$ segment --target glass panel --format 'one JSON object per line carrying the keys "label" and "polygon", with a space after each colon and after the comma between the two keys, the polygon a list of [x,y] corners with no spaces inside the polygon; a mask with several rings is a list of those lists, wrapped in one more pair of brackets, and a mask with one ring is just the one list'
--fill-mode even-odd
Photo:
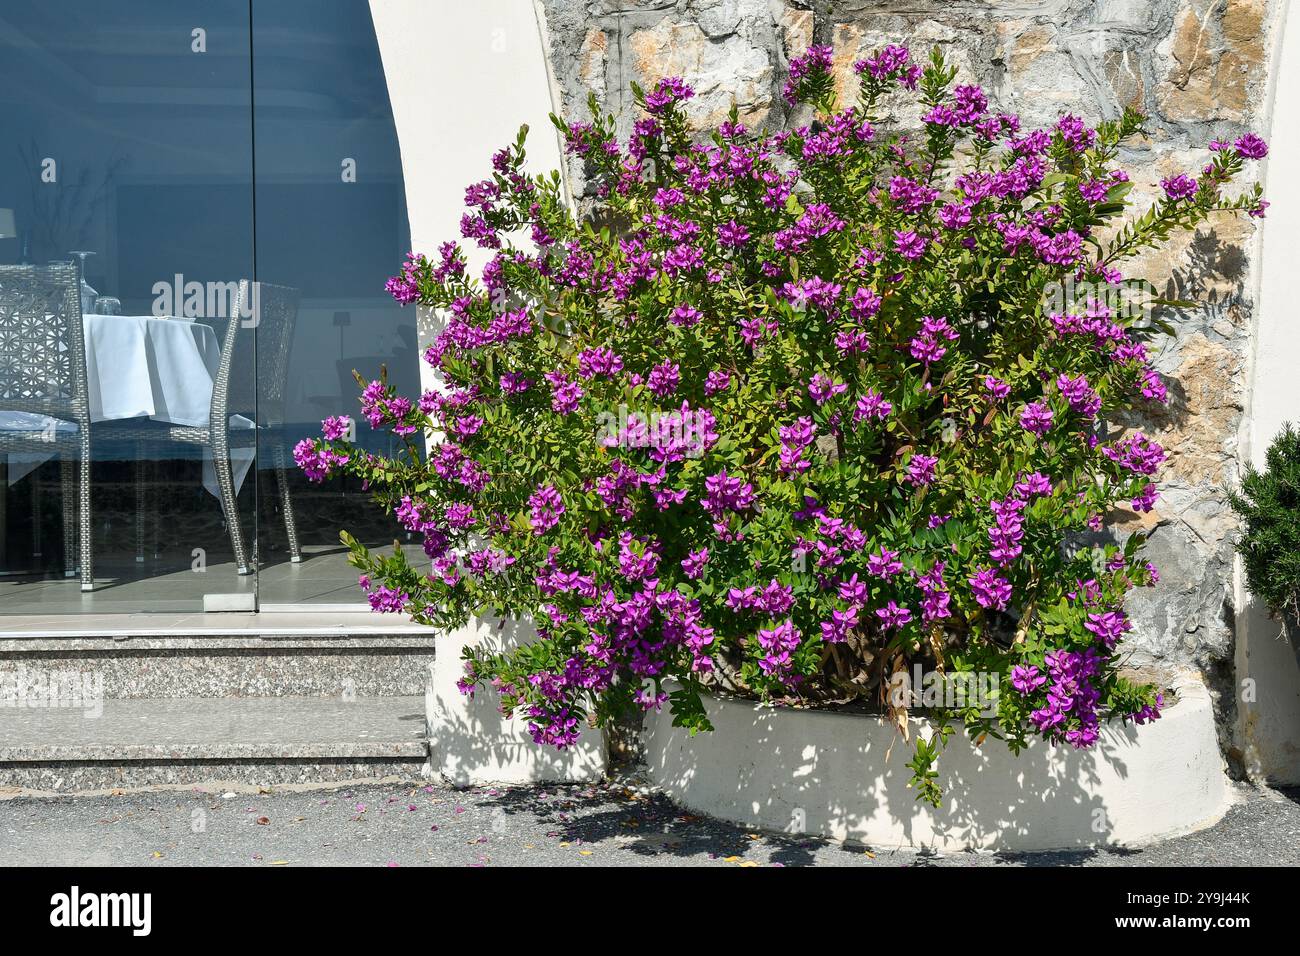
{"label": "glass panel", "polygon": [[[240,475],[253,465],[256,411],[251,379],[227,378],[222,369],[254,363],[252,322],[231,324],[241,279],[253,276],[250,12],[247,0],[133,0],[129,3],[44,0],[39,3],[7,3],[0,14],[0,176],[0,606],[0,613],[167,611],[252,605],[256,581],[252,561],[257,483]],[[241,535],[226,525],[222,489],[233,499]],[[56,266],[61,260],[84,268],[84,285]],[[231,415],[229,428],[212,428],[214,407],[220,420]]]}
{"label": "glass panel", "polygon": [[[322,418],[343,413],[357,417],[359,391],[352,372],[373,380],[382,364],[403,394],[417,395],[419,379],[415,309],[401,309],[383,290],[410,246],[400,155],[381,61],[368,4],[351,0],[278,0],[255,3],[253,22],[255,95],[256,245],[258,279],[278,287],[270,298],[263,296],[264,319],[258,326],[259,388],[264,419],[259,464],[260,599],[263,606],[351,604],[364,600],[337,536],[342,526],[373,547],[393,542],[395,524],[378,513],[358,486],[346,479],[312,486],[290,462],[283,474],[276,471],[277,457],[305,436],[319,436]],[[267,307],[297,299],[289,334]],[[361,423],[361,443],[388,441]],[[297,561],[289,538],[290,513],[297,530]]]}

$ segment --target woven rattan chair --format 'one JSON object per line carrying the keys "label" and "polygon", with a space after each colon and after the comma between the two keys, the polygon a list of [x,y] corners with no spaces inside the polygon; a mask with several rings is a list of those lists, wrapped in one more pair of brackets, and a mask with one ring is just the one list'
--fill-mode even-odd
{"label": "woven rattan chair", "polygon": [[[62,475],[65,570],[69,577],[79,572],[82,591],[93,591],[90,469],[91,443],[79,267],[71,263],[42,266],[0,265],[0,452],[58,454]],[[34,513],[34,551],[40,551],[39,470],[32,472]]]}
{"label": "woven rattan chair", "polygon": [[[254,566],[238,515],[231,448],[263,446],[271,451],[292,562],[302,560],[288,485],[287,456],[282,436],[289,356],[301,293],[296,289],[245,280],[240,283],[231,316],[225,322],[219,368],[214,382],[208,427],[197,427],[133,420],[100,425],[106,435],[136,441],[136,475],[138,510],[137,559],[143,560],[143,512],[146,501],[144,473],[145,463],[156,458],[156,447],[168,442],[204,447],[211,453],[223,511],[239,575],[251,573]],[[231,427],[234,415],[256,423],[256,427]]]}

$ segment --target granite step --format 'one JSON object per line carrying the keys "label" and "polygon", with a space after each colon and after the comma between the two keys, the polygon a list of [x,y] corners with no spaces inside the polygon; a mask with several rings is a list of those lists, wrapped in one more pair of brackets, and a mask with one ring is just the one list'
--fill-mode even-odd
{"label": "granite step", "polygon": [[0,787],[62,792],[226,782],[261,785],[338,782],[386,778],[419,779],[428,757],[423,696],[356,697],[349,699],[302,697],[143,698],[118,699],[70,694],[39,704],[33,696],[22,702],[0,700]]}
{"label": "granite step", "polygon": [[92,682],[106,699],[309,697],[334,698],[403,697],[423,694],[428,667],[434,658],[434,637],[430,629],[384,634],[283,634],[273,633],[184,634],[171,636],[119,634],[108,636],[0,636],[0,703],[16,695],[19,687]]}

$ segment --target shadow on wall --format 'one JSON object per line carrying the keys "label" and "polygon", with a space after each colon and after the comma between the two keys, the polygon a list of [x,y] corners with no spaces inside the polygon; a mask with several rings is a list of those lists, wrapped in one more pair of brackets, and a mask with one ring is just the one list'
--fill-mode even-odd
{"label": "shadow on wall", "polygon": [[[741,815],[770,829],[818,833],[838,839],[860,839],[870,843],[884,816],[901,843],[913,846],[1013,846],[1033,833],[1034,822],[1047,814],[1054,819],[1053,829],[1073,834],[1066,847],[1109,843],[1112,830],[1103,800],[1077,784],[1080,778],[1098,783],[1095,754],[1071,753],[1063,759],[1050,757],[1046,747],[1031,748],[1012,764],[990,760],[986,749],[968,748],[956,737],[940,759],[940,784],[946,792],[941,810],[921,806],[910,786],[910,746],[880,719],[830,713],[806,714],[811,722],[825,725],[815,738],[828,742],[822,745],[792,741],[790,732],[781,725],[787,713],[757,710],[719,720],[710,707],[716,730],[710,738],[696,737],[693,760],[681,752],[668,780],[660,780],[671,793],[692,794],[702,765],[725,759],[718,751],[743,747],[747,756],[734,762],[738,773],[731,779],[731,792],[714,795]],[[1121,774],[1128,772],[1117,749],[1108,742],[1103,757]],[[1001,742],[987,741],[985,748],[1006,748]]]}
{"label": "shadow on wall", "polygon": [[578,742],[563,752],[534,742],[528,730],[528,720],[522,715],[507,720],[498,712],[499,696],[494,688],[477,688],[471,698],[461,693],[455,683],[463,674],[462,650],[469,645],[491,653],[500,653],[537,638],[536,628],[526,621],[485,616],[440,639],[438,655],[432,665],[426,702],[432,772],[455,785],[465,786],[484,783],[529,783],[597,780],[603,776],[608,762],[603,731],[585,728]]}
{"label": "shadow on wall", "polygon": [[1092,752],[1034,743],[1016,758],[998,740],[976,747],[955,733],[937,765],[946,796],[939,810],[919,803],[910,787],[909,747],[881,717],[839,712],[771,709],[744,701],[712,699],[705,701],[715,732],[691,738],[664,713],[647,717],[647,761],[651,778],[688,807],[740,823],[778,831],[806,833],[873,844],[958,849],[969,847],[1013,850],[1074,848],[1137,842],[1189,829],[1218,817],[1224,806],[1226,793],[1207,692],[1199,682],[1183,685],[1188,697],[1167,710],[1165,719],[1147,727],[1108,726]]}

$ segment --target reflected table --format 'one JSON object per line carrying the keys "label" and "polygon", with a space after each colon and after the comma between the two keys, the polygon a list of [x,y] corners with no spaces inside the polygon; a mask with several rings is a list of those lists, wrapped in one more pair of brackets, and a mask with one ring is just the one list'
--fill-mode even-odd
{"label": "reflected table", "polygon": [[[221,346],[212,327],[189,319],[88,314],[83,315],[90,420],[95,423],[140,418],[179,425],[204,428],[209,426],[212,395],[221,357]],[[8,484],[15,483],[51,456],[9,455]],[[236,489],[240,487],[254,460],[255,447],[241,446],[230,449]],[[209,452],[204,452],[203,486],[215,497],[221,497]],[[231,416],[230,428],[253,428],[255,423],[242,416]]]}

